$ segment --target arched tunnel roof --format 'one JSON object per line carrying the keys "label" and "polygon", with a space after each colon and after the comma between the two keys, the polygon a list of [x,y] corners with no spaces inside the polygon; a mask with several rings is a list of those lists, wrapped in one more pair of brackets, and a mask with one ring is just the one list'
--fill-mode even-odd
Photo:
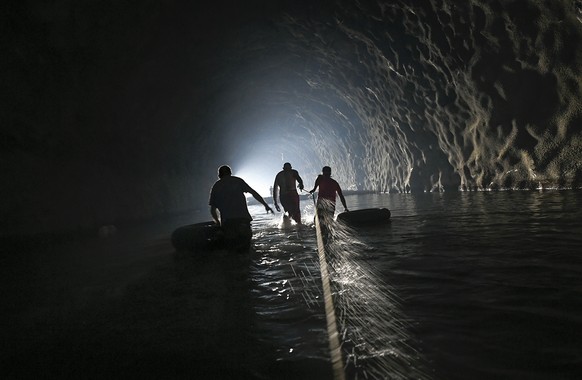
{"label": "arched tunnel roof", "polygon": [[336,179],[347,189],[387,192],[550,187],[579,187],[581,178],[582,72],[582,5],[575,1],[530,2],[522,1],[337,1],[333,2],[261,1],[241,2],[231,6],[182,1],[166,2],[149,0],[133,6],[117,2],[23,2],[7,6],[2,67],[4,89],[1,161],[6,193],[2,201],[5,232],[27,229],[32,220],[41,230],[60,225],[98,224],[124,215],[140,218],[206,205],[208,191],[219,165],[227,164],[264,194],[283,162],[291,162],[310,184],[323,165],[333,166]]}

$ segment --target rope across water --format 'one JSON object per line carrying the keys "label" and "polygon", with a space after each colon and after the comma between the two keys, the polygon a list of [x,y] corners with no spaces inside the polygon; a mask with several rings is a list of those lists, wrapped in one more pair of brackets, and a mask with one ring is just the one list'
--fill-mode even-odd
{"label": "rope across water", "polygon": [[345,376],[344,367],[338,330],[330,283],[328,268],[325,254],[325,250],[319,218],[316,207],[315,219],[316,233],[320,266],[326,317],[330,352],[333,372],[335,380],[344,380]]}

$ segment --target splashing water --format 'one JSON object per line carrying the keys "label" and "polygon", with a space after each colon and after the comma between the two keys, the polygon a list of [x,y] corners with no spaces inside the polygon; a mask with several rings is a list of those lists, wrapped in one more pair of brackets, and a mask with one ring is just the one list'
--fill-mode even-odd
{"label": "splashing water", "polygon": [[[354,379],[376,379],[389,377],[395,379],[429,379],[425,369],[425,364],[408,333],[410,323],[400,310],[398,297],[363,258],[363,253],[374,249],[357,239],[357,232],[340,223],[334,223],[326,249],[326,253],[332,284],[333,295],[347,378]],[[278,349],[281,360],[316,359],[326,364],[329,359],[321,283],[314,226],[312,222],[314,215],[313,204],[304,208],[303,221],[310,220],[301,228],[294,226],[281,229],[284,225],[277,219],[259,216],[254,222],[263,226],[255,236],[256,251],[261,257],[254,269],[254,277],[257,287],[259,317],[261,321],[265,341],[279,335],[283,346]]]}
{"label": "splashing water", "polygon": [[[503,192],[353,195],[345,199],[352,209],[384,206],[392,210],[392,222],[389,226],[354,230],[338,225],[332,230],[327,252],[337,316],[348,378],[443,379],[572,379],[581,373],[580,335],[576,333],[582,326],[579,315],[582,266],[579,250],[581,242],[580,207],[582,194],[572,191]],[[269,316],[261,327],[264,335],[276,346],[288,345],[278,358],[302,367],[305,360],[316,360],[322,366],[330,366],[313,227],[307,223],[303,230],[280,230],[275,226],[257,238],[258,253],[277,263],[258,267],[253,275],[261,302],[256,308]],[[274,288],[284,289],[289,298],[283,302]]]}
{"label": "splashing water", "polygon": [[336,301],[342,333],[343,348],[347,359],[346,368],[351,378],[385,378],[389,374],[391,379],[429,379],[424,370],[424,364],[409,335],[410,323],[400,310],[399,300],[389,284],[383,281],[370,265],[362,259],[362,253],[373,249],[356,238],[357,231],[337,222],[332,230],[332,240],[327,248],[328,262],[334,273],[333,279],[336,286]]}

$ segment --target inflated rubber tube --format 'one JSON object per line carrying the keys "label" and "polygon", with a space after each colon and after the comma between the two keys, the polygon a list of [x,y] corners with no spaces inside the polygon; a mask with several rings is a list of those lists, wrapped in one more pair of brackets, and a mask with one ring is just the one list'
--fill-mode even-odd
{"label": "inflated rubber tube", "polygon": [[171,238],[173,246],[177,250],[202,251],[208,251],[221,248],[224,243],[221,227],[216,225],[214,222],[204,222],[180,227],[173,232]]}
{"label": "inflated rubber tube", "polygon": [[340,213],[337,217],[337,220],[342,222],[348,225],[358,226],[363,225],[376,225],[389,223],[390,221],[391,212],[386,208],[371,208],[367,209],[363,209]]}

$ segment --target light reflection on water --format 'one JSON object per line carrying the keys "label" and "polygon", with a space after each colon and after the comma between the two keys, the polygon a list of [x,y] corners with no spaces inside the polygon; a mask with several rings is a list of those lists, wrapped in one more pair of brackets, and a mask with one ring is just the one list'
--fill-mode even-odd
{"label": "light reflection on water", "polygon": [[321,295],[315,238],[313,224],[308,222],[313,218],[313,208],[304,210],[303,219],[306,223],[302,228],[284,226],[280,214],[273,216],[264,214],[262,207],[250,206],[253,216],[254,242],[256,259],[251,270],[251,277],[254,283],[254,298],[259,323],[258,330],[259,338],[267,344],[275,344],[279,359],[292,361],[308,359],[319,360],[324,367],[328,358],[326,340],[325,316],[319,301]]}
{"label": "light reflection on water", "polygon": [[[582,244],[581,208],[582,194],[572,191],[507,192],[353,195],[346,197],[349,208],[388,207],[392,213],[392,223],[388,226],[351,230],[337,230],[328,258],[333,269],[336,309],[344,340],[344,356],[348,378],[517,379],[575,379],[582,371],[582,354],[580,350],[582,325],[582,259],[578,253]],[[251,270],[259,325],[257,329],[267,343],[276,345],[280,360],[300,361],[307,358],[328,362],[327,341],[313,224],[313,205],[303,199],[305,227],[280,228],[280,214],[272,216],[253,206],[256,254],[259,258]]]}

